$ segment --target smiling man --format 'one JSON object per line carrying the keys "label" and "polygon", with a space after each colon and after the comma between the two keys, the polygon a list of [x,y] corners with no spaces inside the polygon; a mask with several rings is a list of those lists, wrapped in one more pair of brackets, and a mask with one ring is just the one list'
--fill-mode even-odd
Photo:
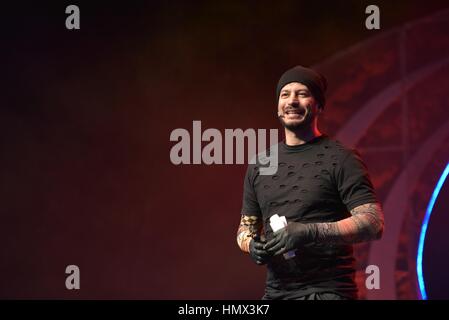
{"label": "smiling man", "polygon": [[[353,243],[379,239],[383,231],[383,214],[365,165],[356,151],[347,148],[318,130],[319,115],[324,111],[327,80],[313,69],[297,66],[283,73],[277,85],[278,117],[285,130],[285,140],[278,145],[278,172],[274,175],[259,175],[259,164],[249,165],[245,177],[241,219],[237,234],[237,242],[242,251],[247,252],[257,265],[266,265],[268,269],[264,299],[299,299],[303,300],[356,299],[358,290],[355,281],[355,260],[353,254]],[[288,226],[274,233],[269,219],[276,214],[286,219]]]}

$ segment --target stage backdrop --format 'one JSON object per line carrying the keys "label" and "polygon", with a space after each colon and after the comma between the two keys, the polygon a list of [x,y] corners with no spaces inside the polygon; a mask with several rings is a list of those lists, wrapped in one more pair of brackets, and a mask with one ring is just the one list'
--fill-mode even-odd
{"label": "stage backdrop", "polygon": [[[263,294],[265,272],[237,248],[236,235],[240,214],[245,165],[175,165],[170,162],[171,132],[178,127],[192,131],[192,121],[201,121],[203,130],[214,127],[222,132],[227,128],[281,129],[276,118],[275,86],[282,72],[297,64],[315,67],[329,78],[328,101],[320,129],[361,152],[385,210],[386,229],[382,241],[357,245],[358,281],[363,299],[421,299],[416,270],[418,245],[423,221],[431,196],[449,158],[449,14],[445,1],[401,2],[379,1],[381,29],[368,31],[365,26],[367,2],[290,1],[266,4],[258,1],[194,2],[138,2],[118,4],[77,3],[81,12],[81,30],[65,29],[65,9],[69,2],[56,5],[18,4],[2,8],[2,76],[0,188],[2,194],[0,233],[0,298],[139,299],[259,299]],[[443,263],[447,241],[437,226],[449,222],[443,196],[428,223],[428,253],[423,261],[424,267]],[[365,289],[366,266],[377,265],[380,269],[381,289]],[[66,290],[66,266],[75,264],[80,270],[80,290]],[[434,282],[427,282],[430,299]],[[443,281],[448,277],[442,272],[436,275]]]}

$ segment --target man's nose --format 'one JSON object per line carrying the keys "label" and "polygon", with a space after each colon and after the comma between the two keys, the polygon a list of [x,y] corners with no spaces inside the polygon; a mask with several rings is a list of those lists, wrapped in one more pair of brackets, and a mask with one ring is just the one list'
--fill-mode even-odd
{"label": "man's nose", "polygon": [[290,95],[287,101],[287,104],[290,106],[295,106],[299,104],[299,100],[298,100],[297,96],[292,94],[293,95]]}

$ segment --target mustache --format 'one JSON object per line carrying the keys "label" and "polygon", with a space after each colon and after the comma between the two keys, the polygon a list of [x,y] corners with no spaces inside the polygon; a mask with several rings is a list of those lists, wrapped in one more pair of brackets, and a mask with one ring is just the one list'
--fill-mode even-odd
{"label": "mustache", "polygon": [[300,109],[308,109],[312,106],[309,104],[304,105],[298,104],[295,104],[291,105],[287,105],[285,109],[285,112],[290,111],[292,111]]}
{"label": "mustache", "polygon": [[[285,109],[284,112],[287,113],[293,111],[297,111],[301,109],[301,107],[289,107]],[[305,109],[308,107],[303,108]]]}
{"label": "mustache", "polygon": [[291,106],[287,106],[287,108],[286,109],[282,111],[278,111],[277,115],[279,119],[280,118],[284,118],[286,113],[293,111],[296,111],[302,108],[303,109],[305,109],[306,113],[311,107],[311,105],[309,105],[303,106],[299,105],[295,107]]}

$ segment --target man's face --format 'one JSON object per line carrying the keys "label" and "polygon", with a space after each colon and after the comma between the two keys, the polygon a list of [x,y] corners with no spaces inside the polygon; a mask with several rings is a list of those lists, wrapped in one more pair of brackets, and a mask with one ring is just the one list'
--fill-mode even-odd
{"label": "man's face", "polygon": [[319,110],[317,102],[310,92],[307,86],[297,82],[293,82],[284,86],[281,90],[278,102],[278,112],[281,116],[279,118],[284,127],[291,130],[306,128],[310,126],[318,114]]}

